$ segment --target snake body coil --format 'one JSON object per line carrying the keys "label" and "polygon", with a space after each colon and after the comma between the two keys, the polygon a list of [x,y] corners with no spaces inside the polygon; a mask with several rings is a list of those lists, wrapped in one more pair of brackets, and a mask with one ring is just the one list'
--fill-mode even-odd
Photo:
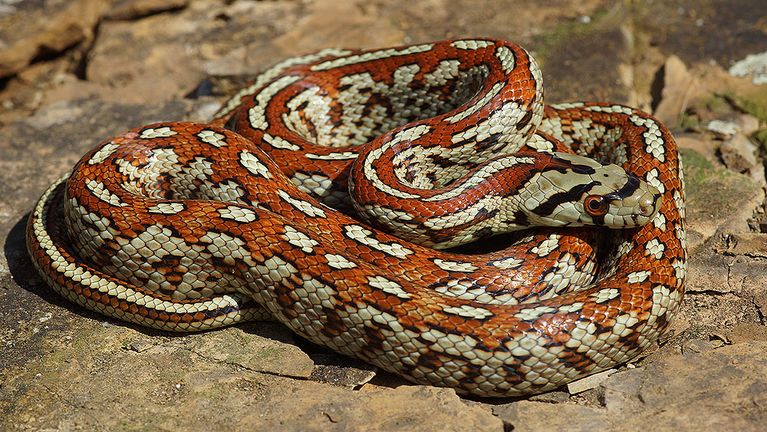
{"label": "snake body coil", "polygon": [[[49,187],[31,214],[27,234],[29,253],[45,280],[61,295],[92,310],[138,324],[173,331],[203,330],[254,319],[276,319],[307,339],[374,364],[416,382],[449,387],[480,396],[506,396],[540,392],[629,360],[647,347],[666,329],[682,299],[686,265],[683,188],[680,162],[673,138],[665,127],[646,113],[619,105],[587,102],[544,107],[540,72],[529,54],[512,43],[490,40],[455,40],[370,51],[330,50],[286,60],[261,74],[254,84],[233,97],[210,124],[164,123],[149,125],[104,142],[85,156],[68,176]],[[533,225],[543,226],[499,251],[464,255],[428,247],[446,248]],[[575,228],[590,225],[624,229]]]}

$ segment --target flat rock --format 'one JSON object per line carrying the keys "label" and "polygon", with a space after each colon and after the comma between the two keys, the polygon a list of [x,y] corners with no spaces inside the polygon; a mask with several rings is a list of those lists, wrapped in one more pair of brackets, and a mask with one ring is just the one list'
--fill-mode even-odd
{"label": "flat rock", "polygon": [[45,8],[28,7],[23,4],[8,15],[0,16],[0,77],[7,77],[20,71],[38,58],[55,55],[77,44],[91,39],[97,22],[109,6],[109,2],[94,0],[55,0],[45,2]]}
{"label": "flat rock", "polygon": [[618,415],[625,419],[625,428],[638,430],[646,427],[646,420],[632,413],[646,411],[653,412],[653,430],[760,430],[756,426],[767,421],[767,366],[763,359],[767,342],[752,341],[723,347],[698,353],[693,352],[686,355],[670,355],[642,368],[615,374],[603,384],[605,390],[604,399],[607,410],[613,415]]}
{"label": "flat rock", "polygon": [[251,371],[273,374],[283,376],[307,379],[311,376],[315,365],[308,355],[299,349],[295,344],[290,332],[275,323],[252,323],[242,327],[223,329],[217,332],[190,335],[184,339],[184,348],[201,357],[206,359],[231,365]]}
{"label": "flat rock", "polygon": [[683,114],[688,105],[691,95],[695,90],[695,79],[689,72],[683,61],[674,55],[670,55],[663,66],[663,87],[660,101],[652,114],[669,127],[675,127],[679,122],[680,115]]}
{"label": "flat rock", "polygon": [[758,184],[765,184],[764,167],[757,157],[757,147],[748,137],[741,133],[737,133],[729,139],[725,140],[720,147],[720,151],[723,162],[727,168],[735,172],[746,174]]}
{"label": "flat rock", "polygon": [[734,233],[728,236],[725,243],[718,251],[728,255],[743,255],[755,258],[767,258],[767,234],[763,233]]}
{"label": "flat rock", "polygon": [[524,432],[542,432],[559,430],[578,431],[613,430],[619,424],[619,420],[602,408],[592,407],[568,403],[561,403],[555,404],[543,402],[521,401],[509,404],[494,406],[492,411],[505,422],[508,429]]}
{"label": "flat rock", "polygon": [[561,430],[582,431],[605,430],[646,430],[648,415],[652,416],[652,429],[660,431],[731,430],[757,431],[767,418],[767,364],[762,359],[767,343],[752,341],[683,355],[668,355],[643,367],[615,373],[602,383],[604,407],[593,407],[569,403],[554,404],[541,402],[521,401],[494,406],[492,411],[517,431],[540,431]]}
{"label": "flat rock", "polygon": [[568,392],[572,395],[580,393],[597,387],[611,375],[615,373],[616,369],[609,369],[572,382],[567,385]]}
{"label": "flat rock", "polygon": [[323,382],[352,389],[359,388],[367,383],[376,376],[377,368],[358,360],[347,358],[337,354],[316,354],[311,356],[312,360],[316,363],[309,378],[315,381]]}

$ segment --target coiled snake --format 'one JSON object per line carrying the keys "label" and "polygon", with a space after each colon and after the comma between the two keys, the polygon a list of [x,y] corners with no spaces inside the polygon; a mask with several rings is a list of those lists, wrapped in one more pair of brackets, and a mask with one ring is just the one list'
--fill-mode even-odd
{"label": "coiled snake", "polygon": [[[416,382],[449,387],[480,396],[505,396],[540,392],[631,359],[659,337],[682,302],[686,263],[682,171],[674,140],[663,125],[643,112],[619,105],[587,102],[544,107],[540,71],[526,50],[508,42],[482,39],[446,41],[370,51],[328,50],[284,61],[261,74],[253,84],[233,97],[210,124],[163,123],[146,126],[101,143],[43,195],[29,219],[27,239],[30,255],[45,280],[61,295],[89,309],[133,323],[173,331],[210,329],[252,319],[276,319],[311,341],[371,363]],[[473,253],[438,250],[465,243],[486,244],[488,235],[543,224],[496,251]],[[586,224],[625,229],[578,228]]]}

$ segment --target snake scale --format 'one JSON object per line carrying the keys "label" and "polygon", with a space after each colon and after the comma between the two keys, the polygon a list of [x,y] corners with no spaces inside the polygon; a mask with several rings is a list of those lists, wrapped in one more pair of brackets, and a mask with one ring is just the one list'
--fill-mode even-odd
{"label": "snake scale", "polygon": [[419,383],[448,387],[479,396],[511,396],[545,391],[631,359],[662,335],[682,301],[686,266],[682,168],[674,140],[665,126],[640,110],[603,102],[544,106],[541,73],[532,57],[517,45],[496,39],[453,40],[367,51],[333,49],[285,60],[262,73],[253,83],[230,99],[209,123],[169,122],[145,126],[105,141],[86,154],[70,174],[50,186],[31,213],[27,233],[28,250],[43,279],[61,295],[89,309],[136,324],[172,331],[198,331],[255,319],[275,319],[307,339]]}

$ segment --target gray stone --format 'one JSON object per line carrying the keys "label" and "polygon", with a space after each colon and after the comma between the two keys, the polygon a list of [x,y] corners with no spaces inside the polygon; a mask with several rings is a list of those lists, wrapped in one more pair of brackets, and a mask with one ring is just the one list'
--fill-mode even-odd
{"label": "gray stone", "polygon": [[767,51],[756,54],[750,54],[744,58],[736,62],[730,67],[729,72],[732,75],[738,77],[750,76],[754,84],[763,84],[767,83]]}
{"label": "gray stone", "polygon": [[730,138],[734,136],[738,131],[738,126],[734,122],[719,120],[712,120],[707,124],[706,128],[710,131],[719,136],[723,138]]}

